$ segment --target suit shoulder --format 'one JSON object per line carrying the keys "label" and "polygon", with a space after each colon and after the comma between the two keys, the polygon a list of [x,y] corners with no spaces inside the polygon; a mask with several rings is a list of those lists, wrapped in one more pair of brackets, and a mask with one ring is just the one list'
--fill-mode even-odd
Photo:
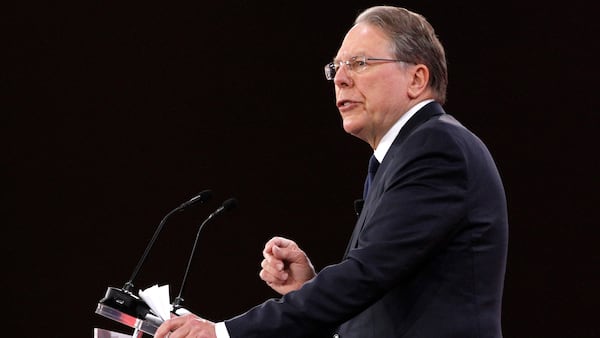
{"label": "suit shoulder", "polygon": [[450,114],[442,114],[431,119],[422,124],[420,127],[415,130],[415,134],[421,133],[421,136],[426,135],[435,135],[438,137],[460,140],[475,141],[478,143],[482,142],[477,135],[476,135]]}
{"label": "suit shoulder", "polygon": [[412,153],[445,152],[456,153],[457,155],[461,153],[475,151],[476,148],[478,153],[483,149],[487,150],[487,148],[480,138],[468,129],[450,114],[441,114],[428,119],[411,131],[403,141],[399,142],[397,151],[404,153]]}

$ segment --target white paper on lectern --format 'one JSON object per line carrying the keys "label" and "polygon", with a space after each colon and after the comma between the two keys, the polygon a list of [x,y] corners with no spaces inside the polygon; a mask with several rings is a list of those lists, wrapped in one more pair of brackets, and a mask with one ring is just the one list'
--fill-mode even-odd
{"label": "white paper on lectern", "polygon": [[154,285],[144,290],[139,290],[139,294],[140,298],[146,302],[146,303],[155,314],[163,320],[166,320],[170,318],[170,313],[172,306],[170,302],[169,287],[168,285],[158,286],[159,285]]}

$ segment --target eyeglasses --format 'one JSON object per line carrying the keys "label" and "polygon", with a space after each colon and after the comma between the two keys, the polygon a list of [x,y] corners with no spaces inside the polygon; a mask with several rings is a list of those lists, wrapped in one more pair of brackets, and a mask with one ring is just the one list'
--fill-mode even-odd
{"label": "eyeglasses", "polygon": [[371,58],[364,56],[355,56],[345,61],[340,60],[328,63],[324,68],[325,76],[327,80],[334,80],[336,74],[342,65],[342,64],[346,66],[348,70],[359,73],[365,70],[369,64],[368,61],[395,62],[404,62],[406,61],[396,59],[376,58]]}

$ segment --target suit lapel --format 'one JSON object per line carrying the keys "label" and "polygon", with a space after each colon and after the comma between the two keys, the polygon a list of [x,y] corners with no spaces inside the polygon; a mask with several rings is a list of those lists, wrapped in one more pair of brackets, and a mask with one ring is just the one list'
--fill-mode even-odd
{"label": "suit lapel", "polygon": [[[436,102],[431,102],[423,107],[412,117],[408,121],[401,129],[394,141],[391,147],[397,147],[419,126],[434,116],[441,115],[445,113],[441,105]],[[355,226],[350,240],[345,251],[344,258],[345,258],[351,249],[356,247],[358,243],[358,236],[364,226],[367,217],[371,208],[369,207],[373,198],[374,194],[370,194],[368,198],[364,201],[364,205],[360,213],[359,218]],[[388,165],[392,162],[389,156],[390,152],[389,150],[385,157],[371,183],[372,190],[379,185],[379,180],[387,169]]]}

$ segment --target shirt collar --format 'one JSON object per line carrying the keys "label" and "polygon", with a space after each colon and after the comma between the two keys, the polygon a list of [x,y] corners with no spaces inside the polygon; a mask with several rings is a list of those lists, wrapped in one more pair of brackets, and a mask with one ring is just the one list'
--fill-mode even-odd
{"label": "shirt collar", "polygon": [[402,128],[411,117],[425,105],[433,101],[433,99],[428,99],[418,103],[401,116],[392,127],[388,130],[379,143],[377,147],[374,152],[374,155],[381,164],[384,158],[391,146],[394,140]]}

